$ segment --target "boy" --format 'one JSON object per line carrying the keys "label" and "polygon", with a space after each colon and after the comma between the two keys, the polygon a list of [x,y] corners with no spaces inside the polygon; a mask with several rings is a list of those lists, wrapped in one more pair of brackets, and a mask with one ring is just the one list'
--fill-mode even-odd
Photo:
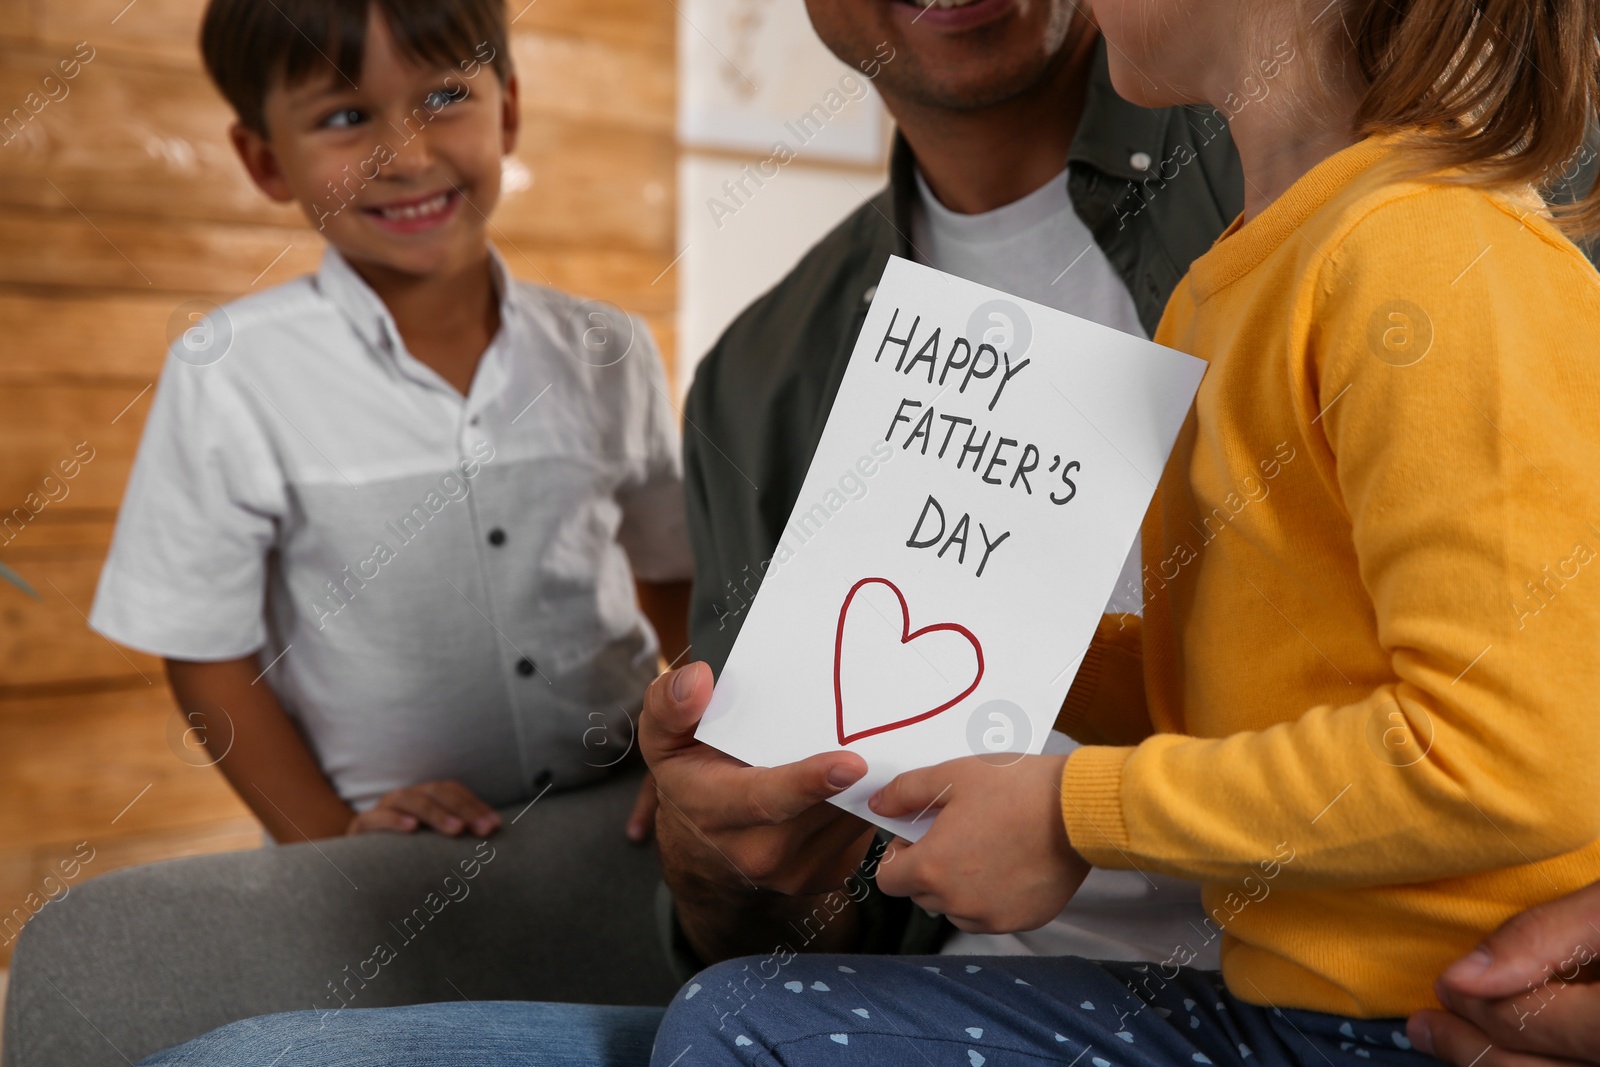
{"label": "boy", "polygon": [[[209,73],[239,116],[229,135],[254,183],[273,201],[297,203],[331,246],[318,273],[232,303],[173,345],[146,428],[90,623],[109,638],[162,656],[183,712],[242,797],[278,842],[373,830],[493,833],[497,808],[602,777],[632,748],[632,719],[662,649],[682,650],[688,573],[677,435],[658,355],[642,322],[512,278],[484,235],[518,126],[517,91],[500,0],[422,6],[389,0],[212,0],[200,39]],[[642,840],[654,789],[647,780],[628,835]]]}

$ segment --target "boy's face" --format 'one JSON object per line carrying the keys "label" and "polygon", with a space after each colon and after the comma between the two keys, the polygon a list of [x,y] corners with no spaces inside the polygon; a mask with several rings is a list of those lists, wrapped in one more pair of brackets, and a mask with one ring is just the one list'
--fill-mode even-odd
{"label": "boy's face", "polygon": [[355,86],[334,70],[294,85],[274,84],[264,102],[266,138],[238,124],[229,133],[254,182],[273,200],[298,202],[313,226],[354,265],[419,278],[451,274],[484,257],[486,217],[498,202],[502,157],[513,149],[517,131],[516,80],[502,87],[492,68],[477,56],[463,56],[468,68],[419,66],[397,53],[387,25],[374,7],[368,24],[363,69]]}

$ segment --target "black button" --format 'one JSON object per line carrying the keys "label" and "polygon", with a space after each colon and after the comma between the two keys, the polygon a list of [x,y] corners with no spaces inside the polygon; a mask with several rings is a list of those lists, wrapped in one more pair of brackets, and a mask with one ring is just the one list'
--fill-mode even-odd
{"label": "black button", "polygon": [[519,660],[516,666],[517,672],[523,676],[530,676],[535,673],[536,668],[534,662],[525,657]]}
{"label": "black button", "polygon": [[492,529],[488,533],[487,538],[490,544],[494,546],[500,546],[505,542],[506,536],[503,529],[497,527]]}

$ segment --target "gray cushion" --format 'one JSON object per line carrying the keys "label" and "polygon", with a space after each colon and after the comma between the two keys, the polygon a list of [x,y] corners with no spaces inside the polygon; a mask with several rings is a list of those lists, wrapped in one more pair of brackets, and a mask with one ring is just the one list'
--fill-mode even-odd
{"label": "gray cushion", "polygon": [[43,909],[24,930],[13,958],[4,1029],[3,1067],[118,1067],[237,1019],[278,1011],[486,999],[558,1000],[610,1004],[664,1004],[677,987],[655,933],[652,899],[660,875],[653,850],[628,843],[622,831],[640,780],[637,770],[571,793],[549,793],[529,808],[503,811],[508,827],[486,844],[428,834],[385,834],[177,860],[111,873],[75,888],[70,896]]}

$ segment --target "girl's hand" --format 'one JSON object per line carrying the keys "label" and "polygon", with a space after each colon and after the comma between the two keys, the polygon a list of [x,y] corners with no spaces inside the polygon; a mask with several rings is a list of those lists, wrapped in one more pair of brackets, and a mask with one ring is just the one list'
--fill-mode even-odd
{"label": "girl's hand", "polygon": [[885,817],[934,817],[933,825],[916,845],[898,839],[878,869],[877,885],[891,895],[908,896],[927,910],[944,914],[961,930],[977,933],[999,933],[1040,928],[1058,915],[1090,871],[1090,866],[1070,845],[1062,816],[1060,786],[1066,756],[1025,756],[1001,766],[988,756],[971,756],[899,775],[868,801],[872,810]]}

